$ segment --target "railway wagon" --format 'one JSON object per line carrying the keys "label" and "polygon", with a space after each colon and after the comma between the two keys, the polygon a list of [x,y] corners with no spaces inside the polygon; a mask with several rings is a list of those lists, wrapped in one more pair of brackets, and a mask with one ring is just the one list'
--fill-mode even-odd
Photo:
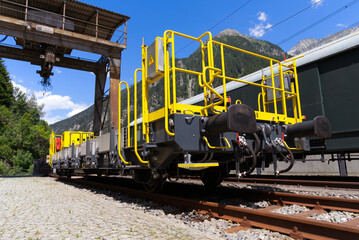
{"label": "railway wagon", "polygon": [[[310,150],[305,154],[332,154],[331,160],[358,160],[354,153],[359,153],[359,115],[358,100],[356,96],[359,90],[359,60],[358,56],[359,52],[359,33],[355,33],[348,36],[307,52],[300,58],[296,61],[297,65],[298,82],[301,98],[301,106],[303,115],[309,120],[319,115],[327,117],[331,123],[332,137],[328,139],[310,137]],[[251,97],[259,93],[258,89],[252,86],[238,83],[235,83],[227,86],[227,95],[231,97],[233,102],[240,100],[255,109],[258,108],[259,102]],[[247,81],[260,83],[263,75],[270,75],[271,68],[266,68],[242,78]],[[196,96],[184,102],[188,104],[195,104],[203,102],[202,96]],[[306,157],[297,155],[298,160]]]}
{"label": "railway wagon", "polygon": [[[210,188],[218,185],[231,170],[235,170],[238,177],[248,175],[257,167],[265,168],[272,164],[274,165],[274,174],[279,174],[290,170],[294,163],[294,154],[302,154],[310,148],[307,136],[314,136],[325,139],[331,137],[330,122],[326,117],[318,116],[309,121],[303,122],[295,58],[283,62],[250,52],[213,40],[210,31],[198,37],[194,37],[168,30],[162,37],[158,37],[150,46],[142,45],[142,67],[134,72],[133,123],[130,125],[130,93],[128,84],[124,81],[119,82],[127,87],[127,123],[112,128],[109,133],[93,139],[87,138],[85,142],[75,144],[54,153],[50,157],[54,172],[64,175],[81,174],[107,174],[130,175],[138,182],[143,183],[147,190],[152,191],[160,189],[166,179],[184,174],[199,175],[203,183]],[[270,67],[270,74],[263,74],[260,83],[254,83],[225,74],[227,52],[246,54],[267,60]],[[176,38],[185,38],[195,42],[200,46],[202,57],[198,70],[188,69],[176,65],[175,50],[175,42]],[[176,90],[179,72],[185,73],[193,80],[197,81],[203,90],[202,104],[188,104],[184,101],[177,103]],[[234,82],[249,85],[255,89],[248,97],[255,99],[258,104],[256,108],[247,105],[246,99],[239,99],[233,105],[225,88]],[[164,107],[151,112],[149,106],[149,88],[157,84],[163,84]],[[137,98],[137,75],[141,72],[142,98]],[[286,161],[289,165],[284,169],[277,169],[277,161]],[[214,48],[220,49],[220,58],[214,59]],[[138,105],[142,105],[142,120],[138,120]],[[121,94],[119,94],[119,111],[121,115]],[[214,85],[221,85],[219,90]]]}
{"label": "railway wagon", "polygon": [[[304,64],[298,68],[298,77],[303,80],[298,84],[301,90],[302,102],[302,108],[308,118],[318,115],[326,116],[331,121],[332,131],[332,138],[325,141],[325,145],[322,140],[316,139],[312,139],[313,153],[319,153],[324,151],[324,153],[338,153],[342,154],[349,153],[359,153],[359,101],[357,95],[359,91],[359,46],[355,47],[346,50],[310,63]],[[336,44],[345,44],[345,39],[344,42],[339,42]]]}

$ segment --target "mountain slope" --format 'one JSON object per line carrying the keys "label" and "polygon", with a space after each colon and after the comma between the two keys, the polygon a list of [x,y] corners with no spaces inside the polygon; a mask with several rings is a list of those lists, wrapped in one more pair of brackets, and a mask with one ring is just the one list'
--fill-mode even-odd
{"label": "mountain slope", "polygon": [[326,44],[353,33],[358,31],[359,29],[359,25],[356,26],[352,28],[348,28],[333,34],[327,36],[323,38],[318,40],[312,38],[304,39],[298,42],[293,48],[288,51],[288,55],[293,56],[295,56]]}
{"label": "mountain slope", "polygon": [[67,131],[88,131],[92,129],[93,123],[94,105],[92,105],[80,113],[78,113],[71,117],[57,122],[51,125],[50,126],[53,131],[57,134],[62,134],[62,132]]}

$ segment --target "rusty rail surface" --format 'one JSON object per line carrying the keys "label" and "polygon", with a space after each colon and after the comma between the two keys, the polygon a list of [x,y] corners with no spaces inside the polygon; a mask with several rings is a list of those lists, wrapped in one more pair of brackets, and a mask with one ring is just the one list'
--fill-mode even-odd
{"label": "rusty rail surface", "polygon": [[323,187],[344,188],[359,189],[359,182],[349,182],[341,180],[342,181],[334,181],[310,180],[294,179],[290,179],[268,178],[242,178],[238,180],[235,178],[229,177],[231,178],[226,178],[225,181],[237,182],[237,181],[241,183],[253,183],[274,184],[291,185],[312,186]]}
{"label": "rusty rail surface", "polygon": [[[229,182],[248,183],[261,184],[259,183],[266,184],[291,185],[304,186],[309,186],[338,188],[342,188],[359,189],[359,178],[355,177],[350,177],[328,176],[281,176],[277,177],[264,175],[252,175],[238,179],[237,177],[231,175],[223,180]],[[200,180],[200,178],[196,176],[182,176],[181,178],[185,179]]]}
{"label": "rusty rail surface", "polygon": [[314,207],[320,205],[322,208],[330,210],[347,211],[352,212],[359,213],[359,199],[353,199],[334,197],[321,196],[281,192],[277,192],[269,191],[271,192],[262,191],[241,189],[240,192],[244,195],[246,199],[255,200],[265,200],[283,205],[287,204],[291,205],[295,204],[310,207]]}
{"label": "rusty rail surface", "polygon": [[[306,238],[311,239],[359,239],[359,223],[350,224],[342,224],[330,223],[306,218],[299,214],[298,216],[292,215],[284,215],[271,212],[265,209],[248,209],[235,206],[218,204],[218,203],[194,200],[177,197],[154,193],[150,193],[132,189],[80,179],[72,179],[60,178],[60,180],[116,192],[121,192],[136,197],[149,200],[154,201],[160,204],[170,205],[182,210],[191,211],[194,209],[203,213],[207,213],[213,217],[220,218],[237,222],[244,226],[250,225],[254,227],[267,229],[290,235],[296,239]],[[316,208],[310,211],[321,211]],[[344,201],[346,200],[340,197],[340,200]],[[358,200],[356,207],[358,208]]]}

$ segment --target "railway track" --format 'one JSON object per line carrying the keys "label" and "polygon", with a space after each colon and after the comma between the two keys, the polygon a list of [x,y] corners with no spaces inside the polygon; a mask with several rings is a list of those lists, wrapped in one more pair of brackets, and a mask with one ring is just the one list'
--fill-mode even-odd
{"label": "railway track", "polygon": [[[312,214],[318,214],[326,213],[326,210],[335,210],[355,212],[359,213],[359,200],[355,199],[351,199],[327,197],[321,197],[309,195],[301,195],[290,193],[268,192],[258,191],[240,192],[251,199],[265,199],[270,201],[275,204],[266,208],[258,209],[251,209],[230,205],[221,204],[217,202],[213,202],[175,196],[166,194],[148,193],[141,190],[126,188],[107,183],[102,183],[89,180],[60,178],[60,180],[107,190],[114,192],[119,192],[136,197],[153,201],[160,204],[173,206],[183,211],[188,211],[197,210],[197,213],[206,214],[212,217],[234,221],[240,224],[238,228],[225,230],[228,232],[234,232],[243,229],[247,229],[251,227],[267,229],[272,231],[276,231],[290,236],[295,239],[359,239],[359,217],[340,224],[321,221],[306,218]],[[271,212],[274,208],[279,208],[284,205],[290,205],[292,204],[302,205],[311,208],[311,210],[301,213],[293,215],[285,215]],[[190,186],[195,188],[197,186]]]}
{"label": "railway track", "polygon": [[359,179],[356,177],[347,177],[325,176],[281,176],[277,177],[267,176],[262,176],[258,175],[256,176],[252,176],[239,179],[239,181],[236,177],[232,176],[225,179],[225,181],[235,182],[252,183],[272,184],[293,185],[308,186],[325,187],[340,188],[344,188],[359,189]]}
{"label": "railway track", "polygon": [[[239,179],[233,175],[228,176],[223,180],[227,182],[252,183],[257,184],[284,185],[307,186],[323,187],[330,188],[340,188],[359,189],[359,177],[351,177],[329,176],[277,176],[277,177],[262,175],[252,175],[245,177]],[[193,179],[199,179],[199,177],[188,176],[182,178]]]}

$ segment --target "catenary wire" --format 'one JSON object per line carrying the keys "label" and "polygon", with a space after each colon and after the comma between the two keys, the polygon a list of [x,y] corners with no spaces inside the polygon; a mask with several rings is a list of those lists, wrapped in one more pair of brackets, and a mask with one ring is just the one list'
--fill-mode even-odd
{"label": "catenary wire", "polygon": [[272,27],[267,28],[253,36],[254,37],[262,36],[264,33],[270,30],[284,22],[285,22],[301,13],[307,10],[320,3],[324,1],[325,0],[321,0],[319,1],[318,1],[297,12],[290,16],[271,26]]}
{"label": "catenary wire", "polygon": [[[244,7],[249,4],[252,0],[249,0],[243,4],[238,8],[226,16],[221,20],[214,25],[206,31],[209,31],[216,27],[217,26],[221,23],[223,22],[235,13],[237,12]],[[181,52],[183,50],[193,43],[193,41],[190,42],[186,45],[177,51],[175,52],[177,53]]]}
{"label": "catenary wire", "polygon": [[358,25],[359,23],[359,21],[356,21],[356,22],[348,26],[347,28],[352,28]]}
{"label": "catenary wire", "polygon": [[277,43],[277,45],[281,45],[285,43],[295,37],[316,26],[326,20],[347,9],[358,2],[359,2],[359,0],[355,0],[340,8],[326,16],[313,23],[290,36]]}

